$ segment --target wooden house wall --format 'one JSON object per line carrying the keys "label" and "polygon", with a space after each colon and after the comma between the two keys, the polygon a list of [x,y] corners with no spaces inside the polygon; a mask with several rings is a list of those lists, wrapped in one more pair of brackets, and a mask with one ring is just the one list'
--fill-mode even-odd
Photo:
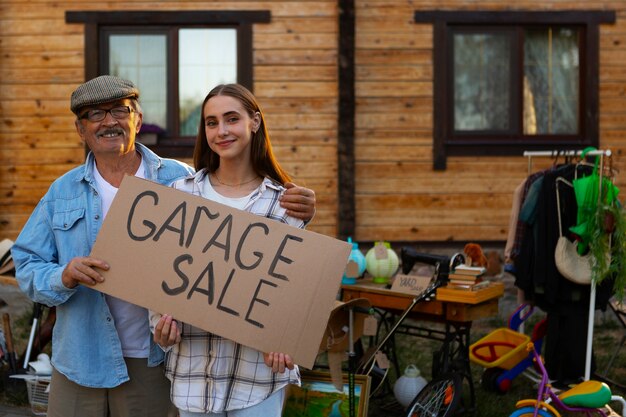
{"label": "wooden house wall", "polygon": [[[433,25],[413,23],[414,12],[421,10],[507,11],[522,10],[533,11],[587,9],[616,11],[616,24],[600,26],[600,148],[614,151],[613,163],[621,170],[616,181],[626,195],[626,163],[623,157],[626,147],[626,1],[519,0],[515,2],[447,0],[356,0],[356,131],[355,135],[356,207],[356,239],[368,241],[382,239],[401,241],[506,241],[513,189],[528,175],[528,160],[522,156],[508,157],[448,157],[446,171],[432,171],[433,121]],[[551,160],[533,158],[533,170],[551,164]]]}
{"label": "wooden house wall", "polygon": [[[337,234],[338,191],[337,136],[338,80],[337,71],[338,1],[169,1],[151,2],[131,0],[87,2],[40,0],[1,0],[0,15],[0,237],[15,238],[40,197],[55,178],[84,160],[83,145],[75,132],[69,106],[70,92],[84,80],[84,50],[83,25],[65,23],[66,10],[270,10],[272,23],[253,26],[255,92],[264,108],[278,158],[299,183],[316,189],[319,210],[309,229],[332,236]],[[615,9],[616,24],[600,26],[600,147],[614,150],[613,164],[621,171],[616,183],[626,192],[626,163],[622,158],[626,145],[626,1],[538,1],[520,0],[516,2],[433,0],[355,0],[356,27],[355,76],[356,80],[355,183],[356,228],[353,237],[359,241],[387,240],[394,241],[503,241],[506,237],[513,190],[527,175],[527,160],[523,157],[448,157],[446,171],[432,171],[433,103],[433,25],[412,23],[415,10],[511,10]],[[545,166],[552,161],[536,160],[533,167]]]}
{"label": "wooden house wall", "polygon": [[65,11],[196,10],[270,10],[272,23],[254,25],[253,32],[255,93],[264,109],[278,159],[298,183],[316,189],[318,204],[317,216],[311,230],[330,235],[336,233],[337,191],[336,136],[337,124],[337,5],[335,1],[169,1],[151,2],[130,0],[87,2],[35,0],[1,0],[0,12],[0,237],[15,238],[35,206],[54,179],[84,160],[84,147],[74,129],[74,118],[69,109],[69,95],[84,79],[84,25],[65,23]]}

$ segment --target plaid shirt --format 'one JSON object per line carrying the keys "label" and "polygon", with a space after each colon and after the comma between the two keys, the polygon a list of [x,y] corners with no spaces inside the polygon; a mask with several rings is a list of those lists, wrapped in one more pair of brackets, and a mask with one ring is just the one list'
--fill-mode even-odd
{"label": "plaid shirt", "polygon": [[[297,366],[291,371],[287,370],[282,374],[273,372],[264,362],[262,352],[183,323],[181,333],[181,342],[173,346],[166,355],[165,372],[172,384],[170,397],[177,408],[191,412],[214,413],[250,407],[259,403],[290,383],[300,385],[300,374]],[[245,208],[248,212],[295,226],[304,229],[304,224],[301,220],[287,216],[284,209],[280,207],[278,199],[285,189],[267,177],[251,197]],[[203,169],[195,175],[175,182],[172,187],[182,190],[194,195],[202,196],[203,184],[209,178]],[[155,325],[161,315],[151,313],[151,323]]]}

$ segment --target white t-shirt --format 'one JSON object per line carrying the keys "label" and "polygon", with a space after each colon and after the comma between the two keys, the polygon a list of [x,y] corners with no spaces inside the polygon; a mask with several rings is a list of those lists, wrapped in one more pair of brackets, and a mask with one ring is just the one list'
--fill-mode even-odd
{"label": "white t-shirt", "polygon": [[228,206],[237,209],[244,210],[250,200],[252,196],[256,191],[256,189],[250,192],[247,196],[234,198],[235,197],[227,197],[220,194],[213,188],[209,178],[204,181],[204,186],[202,190],[202,196],[208,199]]}
{"label": "white t-shirt", "polygon": [[[135,305],[109,295],[104,295],[114,320],[116,329],[121,342],[123,356],[133,358],[147,358],[149,355],[151,334],[149,329],[148,316],[148,311],[144,308]],[[101,175],[96,167],[94,174],[97,188],[101,198],[103,218],[106,216],[118,189],[106,181]],[[136,177],[145,178],[145,166],[142,159],[140,166],[135,174]]]}

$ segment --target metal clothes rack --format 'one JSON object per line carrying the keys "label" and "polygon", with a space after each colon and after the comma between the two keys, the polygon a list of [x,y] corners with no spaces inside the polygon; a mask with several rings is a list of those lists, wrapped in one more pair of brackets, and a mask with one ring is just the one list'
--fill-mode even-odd
{"label": "metal clothes rack", "polygon": [[[584,379],[589,381],[591,372],[591,360],[595,310],[596,286],[594,279],[591,280],[590,297],[588,319],[588,325],[586,349],[585,372]],[[561,156],[580,156],[584,152],[581,150],[554,150],[552,151],[526,151],[522,154],[528,158],[528,173],[531,174],[533,157],[548,157],[555,158]],[[602,196],[602,188],[604,173],[604,161],[605,157],[610,158],[612,154],[611,150],[594,150],[586,152],[586,156],[600,156],[599,167],[600,178],[598,198],[600,203]]]}

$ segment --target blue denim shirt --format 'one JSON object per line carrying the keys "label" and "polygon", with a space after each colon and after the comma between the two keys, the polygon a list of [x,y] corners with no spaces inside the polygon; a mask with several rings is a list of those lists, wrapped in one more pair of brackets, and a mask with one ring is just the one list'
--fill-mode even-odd
{"label": "blue denim shirt", "polygon": [[[56,180],[38,204],[12,247],[12,254],[16,268],[16,277],[20,287],[33,301],[50,306],[57,306],[57,315],[52,342],[53,349],[52,364],[60,372],[76,383],[86,387],[111,388],[129,380],[118,334],[103,293],[82,285],[68,290],[61,281],[62,272],[72,258],[89,255],[103,220],[101,202],[93,174],[95,163],[93,154],[89,153],[85,164],[73,169]],[[167,186],[175,180],[193,173],[193,168],[174,160],[162,159],[141,144],[135,144],[145,163],[145,178]],[[155,366],[163,361],[163,352],[152,341],[147,365]]]}

